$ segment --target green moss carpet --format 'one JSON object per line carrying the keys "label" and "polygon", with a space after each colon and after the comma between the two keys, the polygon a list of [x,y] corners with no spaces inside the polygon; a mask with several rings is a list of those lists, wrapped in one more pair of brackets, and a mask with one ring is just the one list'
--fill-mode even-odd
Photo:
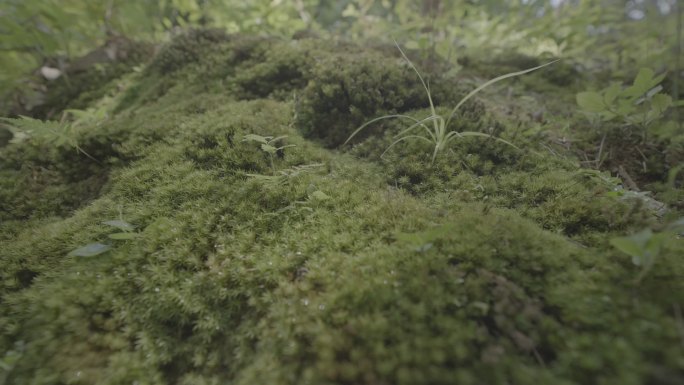
{"label": "green moss carpet", "polygon": [[[684,242],[675,236],[664,237],[657,260],[646,274],[609,241],[660,224],[659,214],[642,199],[615,196],[616,178],[580,168],[571,156],[539,147],[537,136],[526,131],[530,97],[572,109],[573,94],[554,96],[577,79],[563,62],[494,88],[464,105],[456,117],[456,130],[482,131],[515,143],[521,150],[484,138],[460,138],[431,165],[431,147],[419,141],[400,143],[380,157],[404,123],[393,119],[371,126],[350,145],[341,145],[359,124],[386,113],[427,117],[428,101],[418,79],[393,46],[366,47],[311,39],[289,41],[228,35],[215,31],[193,31],[174,40],[148,62],[114,71],[51,107],[106,110],[106,117],[80,128],[75,135],[80,148],[94,159],[70,146],[32,140],[2,145],[0,155],[0,384],[234,384],[349,385],[482,384],[624,385],[684,383]],[[434,103],[447,111],[483,77],[473,69],[466,77],[429,74]],[[247,134],[278,137],[274,147],[290,146],[270,153],[257,140],[244,140]],[[71,252],[98,242],[110,250],[93,256]],[[506,72],[507,68],[482,68],[484,78]],[[519,96],[508,99],[514,115],[500,112],[510,91]]]}

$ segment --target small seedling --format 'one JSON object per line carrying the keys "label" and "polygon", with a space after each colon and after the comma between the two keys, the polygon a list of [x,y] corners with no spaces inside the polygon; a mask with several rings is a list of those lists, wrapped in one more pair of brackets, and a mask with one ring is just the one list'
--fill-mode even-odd
{"label": "small seedling", "polygon": [[[381,157],[393,146],[405,140],[419,140],[427,142],[434,146],[431,161],[433,165],[437,156],[453,141],[463,137],[474,136],[491,138],[518,149],[514,144],[481,132],[466,131],[462,132],[454,131],[449,131],[450,124],[459,108],[467,101],[483,89],[499,81],[509,78],[522,75],[544,67],[556,62],[557,60],[532,68],[521,71],[506,74],[490,80],[476,88],[459,101],[447,117],[437,113],[434,105],[429,87],[418,70],[405,54],[396,41],[394,42],[403,57],[419,78],[427,95],[431,112],[429,116],[421,120],[402,114],[385,115],[368,121],[354,131],[344,143],[348,143],[351,139],[367,126],[378,121],[386,119],[408,119],[414,123],[395,136],[396,140],[386,148]],[[409,134],[416,129],[418,130],[425,129],[425,135]]]}
{"label": "small seedling", "polygon": [[283,139],[287,138],[287,136],[281,136],[277,137],[269,136],[263,136],[252,134],[244,135],[243,142],[256,142],[261,144],[260,149],[269,155],[270,163],[272,169],[272,173],[275,177],[276,173],[274,162],[274,157],[277,152],[286,148],[291,147],[295,147],[295,145],[287,145],[276,147],[275,143]]}
{"label": "small seedling", "polygon": [[[134,232],[136,226],[120,219],[118,220],[112,220],[101,222],[104,224],[116,228],[121,231],[107,235],[109,239],[116,240],[128,240],[135,239],[138,235],[138,233]],[[94,242],[78,248],[72,251],[68,254],[69,256],[84,257],[92,257],[108,251],[113,247],[109,244]]]}

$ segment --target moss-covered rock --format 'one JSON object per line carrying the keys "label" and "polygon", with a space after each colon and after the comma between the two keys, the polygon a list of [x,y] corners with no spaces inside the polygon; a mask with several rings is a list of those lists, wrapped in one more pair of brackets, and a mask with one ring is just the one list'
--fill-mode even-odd
{"label": "moss-covered rock", "polygon": [[[171,43],[144,71],[129,77],[107,105],[109,116],[78,136],[79,145],[98,162],[69,149],[26,141],[2,146],[0,280],[0,382],[15,384],[410,384],[421,383],[448,384],[675,384],[684,381],[681,308],[684,303],[682,241],[662,226],[647,206],[612,195],[617,183],[611,176],[579,168],[575,161],[537,152],[536,144],[481,101],[470,102],[457,117],[452,129],[486,132],[515,142],[521,150],[484,138],[461,138],[432,164],[430,145],[407,141],[378,158],[404,125],[392,120],[360,137],[349,155],[325,148],[341,144],[355,127],[378,115],[399,112],[418,117],[427,115],[425,95],[415,74],[393,53],[309,39],[296,42],[230,36],[215,32],[194,32]],[[646,273],[610,244],[610,238],[640,230],[647,225],[663,234],[657,257]],[[469,87],[453,79],[433,80],[435,101],[446,112]],[[77,256],[69,252],[97,241],[112,248],[99,255]],[[279,152],[244,136],[249,134],[278,137]],[[132,225],[124,234],[105,222]]]}

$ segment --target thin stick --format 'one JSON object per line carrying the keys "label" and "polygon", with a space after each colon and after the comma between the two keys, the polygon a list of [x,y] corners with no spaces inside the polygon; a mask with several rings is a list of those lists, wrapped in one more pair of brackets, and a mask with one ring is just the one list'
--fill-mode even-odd
{"label": "thin stick", "polygon": [[602,154],[605,141],[606,137],[606,133],[605,132],[602,138],[597,156],[596,163],[597,161],[596,166],[597,169],[600,168],[600,167],[602,163]]}

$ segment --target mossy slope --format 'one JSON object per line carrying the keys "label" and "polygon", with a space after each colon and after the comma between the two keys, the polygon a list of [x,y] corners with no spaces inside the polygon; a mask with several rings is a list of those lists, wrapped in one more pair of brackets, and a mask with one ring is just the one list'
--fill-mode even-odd
{"label": "mossy slope", "polygon": [[[491,141],[463,140],[430,167],[429,152],[418,143],[396,147],[384,162],[377,158],[399,127],[394,121],[379,128],[346,155],[334,149],[358,123],[384,113],[425,114],[426,103],[414,76],[393,53],[313,40],[290,42],[225,35],[215,31],[197,31],[170,43],[142,73],[129,75],[130,86],[116,97],[115,114],[81,138],[82,146],[102,161],[95,167],[88,158],[67,157],[68,149],[42,150],[27,143],[2,147],[0,153],[33,164],[42,159],[64,177],[49,179],[35,197],[17,190],[2,190],[8,202],[25,200],[25,206],[3,217],[0,313],[1,384],[466,384],[675,384],[684,381],[682,256],[683,242],[669,237],[655,266],[639,285],[633,284],[638,272],[627,257],[608,246],[608,238],[656,224],[654,216],[637,201],[624,201],[604,195],[611,184],[558,157],[536,153],[531,143],[478,102],[470,103],[458,119],[460,128],[492,132],[514,140],[530,151],[519,152]],[[247,134],[288,135],[284,142],[296,145],[276,154],[274,167],[291,175],[275,180],[246,174],[272,175],[268,155],[242,137]],[[107,240],[112,230],[101,222],[121,218],[137,226],[137,238],[125,241]],[[457,78],[433,81],[442,104],[454,103],[463,92]],[[67,257],[70,250],[95,241],[112,243],[111,251],[94,257]],[[33,169],[17,165],[7,178],[27,184]],[[109,175],[96,189],[87,190],[94,173]],[[72,180],[87,181],[75,189]]]}

